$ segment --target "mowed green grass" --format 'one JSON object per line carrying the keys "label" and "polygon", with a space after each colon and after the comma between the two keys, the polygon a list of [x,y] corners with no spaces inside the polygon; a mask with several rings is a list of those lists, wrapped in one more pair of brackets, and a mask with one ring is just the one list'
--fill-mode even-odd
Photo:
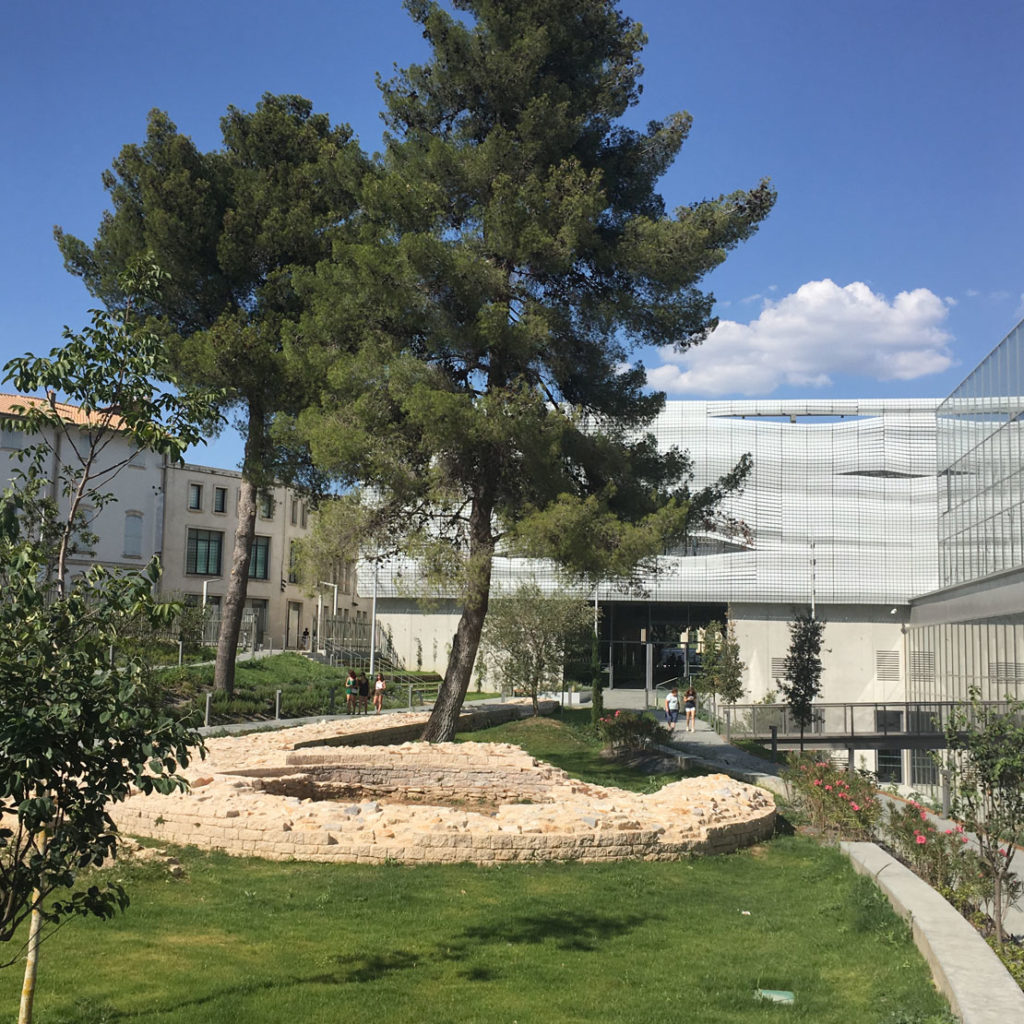
{"label": "mowed green grass", "polygon": [[[75,920],[56,933],[42,947],[35,1024],[90,1024],[142,1020],[155,1024],[223,1024],[458,1022],[540,1024],[544,1022],[743,1022],[779,1020],[838,1024],[945,1020],[943,1005],[905,928],[867,879],[855,876],[841,855],[800,837],[785,837],[734,855],[669,863],[543,864],[506,867],[325,865],[247,860],[189,850],[180,853],[185,877],[173,880],[160,865],[115,868],[133,896],[130,910],[112,921]],[[15,1020],[22,976],[18,966],[0,971],[0,1012]],[[758,1003],[756,988],[793,990],[794,1006]]]}
{"label": "mowed green grass", "polygon": [[654,792],[670,782],[709,773],[705,770],[683,771],[666,774],[649,775],[605,755],[602,742],[590,723],[590,711],[585,709],[562,710],[555,716],[531,717],[482,730],[457,734],[456,741],[510,743],[520,746],[534,757],[563,769],[571,776],[591,783],[645,793]]}

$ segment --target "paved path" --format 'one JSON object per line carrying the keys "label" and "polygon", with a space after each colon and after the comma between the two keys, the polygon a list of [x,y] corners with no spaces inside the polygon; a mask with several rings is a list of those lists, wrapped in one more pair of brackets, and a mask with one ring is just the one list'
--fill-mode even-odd
{"label": "paved path", "polygon": [[[779,777],[782,765],[749,754],[727,742],[705,721],[698,718],[694,732],[686,732],[685,723],[681,717],[675,728],[671,742],[671,746],[686,755],[720,766],[727,771],[766,777]],[[641,689],[604,690],[604,704],[607,709],[645,710],[646,692]],[[664,709],[647,708],[654,711],[659,721],[665,722]]]}

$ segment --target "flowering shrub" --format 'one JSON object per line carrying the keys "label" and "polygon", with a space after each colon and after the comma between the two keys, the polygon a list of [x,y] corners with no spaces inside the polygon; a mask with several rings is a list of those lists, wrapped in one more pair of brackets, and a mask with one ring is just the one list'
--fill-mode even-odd
{"label": "flowering shrub", "polygon": [[648,713],[640,714],[618,710],[614,714],[601,717],[597,723],[599,732],[602,737],[613,750],[644,749],[658,742],[665,742],[669,737],[667,731],[657,721],[654,716]]}
{"label": "flowering shrub", "polygon": [[930,825],[928,811],[917,802],[912,800],[904,804],[892,804],[883,832],[885,839],[893,854],[970,919],[992,897],[992,884],[962,825],[942,830]]}
{"label": "flowering shrub", "polygon": [[879,806],[875,797],[873,781],[858,773],[839,770],[830,761],[820,760],[820,754],[811,753],[792,756],[786,774],[791,797],[796,806],[805,813],[812,828],[833,841],[871,839],[879,814]]}
{"label": "flowering shrub", "polygon": [[[941,830],[929,824],[927,810],[913,800],[904,805],[892,808],[884,830],[885,839],[894,855],[943,896],[986,935],[994,926],[992,915],[996,898],[994,873],[970,841],[963,825]],[[1014,876],[1010,889],[1004,896],[1015,903],[1021,894],[1020,884]],[[999,854],[1006,858],[1008,850],[1000,847]]]}

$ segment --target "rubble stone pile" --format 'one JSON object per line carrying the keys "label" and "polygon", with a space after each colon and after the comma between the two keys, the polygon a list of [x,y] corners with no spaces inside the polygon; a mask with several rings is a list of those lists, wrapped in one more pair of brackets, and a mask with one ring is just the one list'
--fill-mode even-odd
{"label": "rubble stone pile", "polygon": [[406,742],[395,746],[337,746],[339,732],[352,731],[355,721],[331,721],[270,732],[207,740],[207,757],[186,770],[192,789],[186,794],[135,796],[111,809],[122,833],[273,859],[364,862],[472,862],[484,864],[546,860],[676,859],[686,854],[727,852],[771,837],[776,811],[770,793],[720,774],[678,781],[649,796],[584,783],[508,744]]}

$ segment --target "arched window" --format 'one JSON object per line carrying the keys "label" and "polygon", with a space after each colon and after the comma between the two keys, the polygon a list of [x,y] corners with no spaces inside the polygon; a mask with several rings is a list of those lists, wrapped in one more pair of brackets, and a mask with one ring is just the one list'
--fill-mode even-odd
{"label": "arched window", "polygon": [[143,513],[136,511],[129,511],[125,513],[124,534],[124,547],[123,552],[125,557],[138,558],[142,557]]}

